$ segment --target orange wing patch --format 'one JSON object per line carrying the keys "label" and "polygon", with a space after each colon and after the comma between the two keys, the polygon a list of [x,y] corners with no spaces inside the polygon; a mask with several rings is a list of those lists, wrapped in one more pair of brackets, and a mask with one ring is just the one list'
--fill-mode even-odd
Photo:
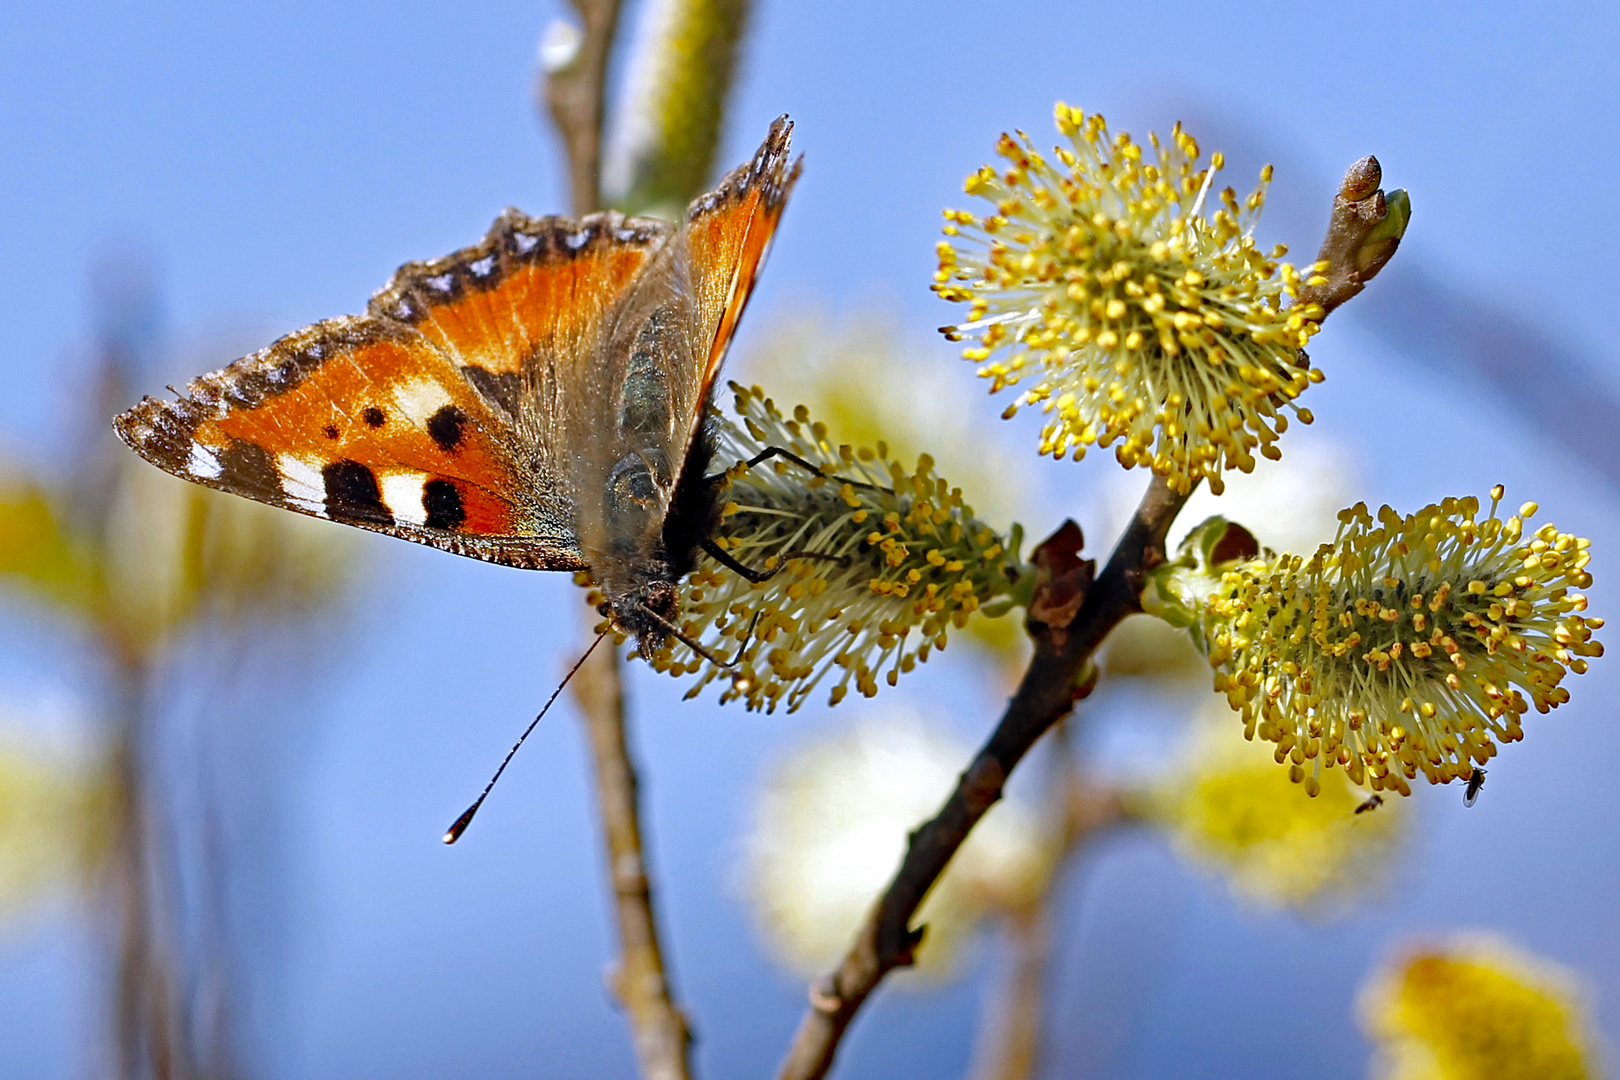
{"label": "orange wing patch", "polygon": [[147,398],[114,421],[119,437],[154,464],[186,479],[282,507],[388,533],[491,561],[545,569],[581,569],[569,506],[559,494],[540,489],[513,459],[507,424],[440,350],[409,328],[376,318],[346,318],[317,323],[223,369],[191,381],[186,398],[170,403]]}
{"label": "orange wing patch", "polygon": [[587,361],[606,316],[672,231],[664,222],[606,213],[592,215],[577,223],[562,217],[531,218],[511,208],[497,220],[482,243],[438,260],[405,264],[371,302],[371,312],[411,326],[462,366],[484,393],[505,407],[537,349],[558,360]]}
{"label": "orange wing patch", "polygon": [[788,166],[788,148],[792,125],[785,116],[777,119],[751,162],[729,172],[716,189],[694,201],[689,208],[686,234],[699,310],[710,345],[704,376],[705,387],[715,379],[764,259],[789,194],[802,170],[802,157]]}

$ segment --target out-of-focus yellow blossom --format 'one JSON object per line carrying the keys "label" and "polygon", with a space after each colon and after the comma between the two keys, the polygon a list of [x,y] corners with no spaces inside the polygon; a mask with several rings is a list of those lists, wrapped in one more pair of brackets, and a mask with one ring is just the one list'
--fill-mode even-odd
{"label": "out-of-focus yellow blossom", "polygon": [[63,499],[18,479],[0,478],[0,577],[94,622],[128,658],[156,655],[199,614],[235,620],[283,616],[323,606],[340,594],[343,581],[352,568],[353,539],[323,523],[180,481],[127,454],[118,456],[109,510],[99,535],[65,508]]}
{"label": "out-of-focus yellow blossom", "polygon": [[1405,831],[1404,809],[1390,802],[1358,814],[1369,794],[1351,784],[1342,770],[1329,774],[1314,800],[1277,768],[1266,749],[1243,739],[1228,706],[1219,701],[1192,727],[1181,765],[1166,778],[1151,801],[1152,811],[1187,859],[1220,873],[1239,896],[1272,908],[1328,908],[1384,883],[1397,846]]}
{"label": "out-of-focus yellow blossom", "polygon": [[340,592],[343,579],[351,569],[354,540],[325,523],[181,481],[127,454],[120,456],[119,480],[107,529],[116,540],[106,545],[104,574],[108,608],[149,648],[155,647],[201,609],[230,618],[272,617],[323,605]]}
{"label": "out-of-focus yellow blossom", "polygon": [[[932,459],[923,454],[912,471],[892,460],[883,442],[872,448],[835,445],[802,406],[787,419],[761,391],[734,383],[736,423],[720,417],[719,461],[734,463],[717,544],[732,558],[752,571],[780,571],[756,584],[706,555],[682,587],[680,628],[712,654],[706,659],[675,638],[650,657],[655,669],[678,675],[700,673],[688,697],[715,680],[723,684],[722,702],[742,698],[750,709],[796,708],[823,679],[831,683],[829,700],[836,705],[852,688],[868,697],[946,646],[951,632],[994,601],[997,612],[1010,608],[1010,592],[1025,574],[1017,558],[1020,530],[1005,537],[976,519],[960,492],[934,473]],[[772,446],[789,451],[819,470],[779,456],[749,467],[745,464]]]}
{"label": "out-of-focus yellow blossom", "polygon": [[9,727],[0,734],[0,918],[14,914],[50,894],[78,887],[100,864],[108,850],[114,830],[113,787],[108,770],[74,762],[34,740],[28,739]]}
{"label": "out-of-focus yellow blossom", "polygon": [[[891,713],[861,721],[837,735],[801,747],[776,768],[763,789],[746,849],[745,878],[758,923],[772,952],[789,969],[808,976],[824,973],[848,950],[861,923],[901,861],[909,832],[938,812],[973,750],[912,715]],[[989,909],[1022,907],[1039,894],[1057,858],[1053,839],[1043,832],[1032,809],[1011,796],[994,806],[975,828],[921,908],[916,920],[929,926],[917,963],[923,975],[948,976],[964,941]]]}
{"label": "out-of-focus yellow blossom", "polygon": [[1421,774],[1434,784],[1466,778],[1503,744],[1523,738],[1521,719],[1532,703],[1542,713],[1569,700],[1561,682],[1567,670],[1580,674],[1603,649],[1590,635],[1603,621],[1585,618],[1588,553],[1588,541],[1546,525],[1527,535],[1524,524],[1539,508],[1531,502],[1503,521],[1496,512],[1504,491],[1496,487],[1488,519],[1477,522],[1477,498],[1449,499],[1404,517],[1385,506],[1374,519],[1363,503],[1341,513],[1338,537],[1311,557],[1269,554],[1225,565],[1215,552],[1229,533],[1219,518],[1194,531],[1177,560],[1152,573],[1143,606],[1175,624],[1191,626],[1216,671],[1215,686],[1242,715],[1246,735],[1275,743],[1275,757],[1315,795],[1325,768],[1344,767],[1354,783],[1410,795],[1409,781]]}
{"label": "out-of-focus yellow blossom", "polygon": [[1375,1075],[1382,1080],[1589,1080],[1601,1075],[1576,979],[1569,971],[1489,937],[1462,937],[1443,947],[1410,951],[1376,974],[1363,989],[1359,1003],[1363,1027],[1379,1047]]}
{"label": "out-of-focus yellow blossom", "polygon": [[926,450],[936,459],[938,469],[976,494],[975,508],[996,520],[1017,520],[1039,509],[1028,501],[1035,484],[1036,465],[985,434],[982,398],[966,383],[933,377],[938,356],[907,340],[892,319],[880,311],[859,312],[841,319],[817,307],[776,320],[748,356],[748,371],[782,400],[802,403],[816,419],[826,424],[831,441],[871,446],[882,439],[896,458],[910,460]]}
{"label": "out-of-focus yellow blossom", "polygon": [[1102,118],[1058,103],[1055,122],[1070,145],[1054,149],[1056,166],[1041,156],[1027,135],[1003,135],[996,148],[1004,167],[984,166],[966,180],[965,191],[992,204],[988,214],[948,210],[934,289],[944,299],[970,304],[967,320],[945,332],[974,341],[964,352],[996,390],[1035,379],[1005,415],[1023,404],[1039,404],[1050,417],[1042,432],[1041,453],[1080,458],[1091,444],[1112,445],[1122,466],[1150,467],[1183,493],[1202,477],[1219,493],[1225,469],[1252,470],[1256,452],[1273,459],[1290,410],[1305,424],[1312,417],[1294,401],[1321,374],[1302,352],[1323,313],[1316,304],[1283,306],[1303,283],[1279,247],[1264,254],[1251,237],[1272,170],[1267,166],[1255,191],[1241,202],[1231,188],[1212,193],[1213,174],[1224,165],[1219,153],[1200,169],[1198,144],[1177,125],[1166,144],[1151,135],[1152,161],[1127,134],[1111,135]]}

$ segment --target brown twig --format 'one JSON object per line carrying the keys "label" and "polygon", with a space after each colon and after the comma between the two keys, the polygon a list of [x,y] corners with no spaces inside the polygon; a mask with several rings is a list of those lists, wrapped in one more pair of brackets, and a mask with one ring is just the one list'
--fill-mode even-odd
{"label": "brown twig", "polygon": [[620,0],[570,0],[582,23],[580,40],[574,55],[542,75],[543,95],[554,124],[564,144],[569,167],[572,213],[579,218],[600,208],[600,174],[606,70],[620,15]]}
{"label": "brown twig", "polygon": [[1393,256],[1399,245],[1405,221],[1395,230],[1386,225],[1389,207],[1385,194],[1380,188],[1381,167],[1374,156],[1368,155],[1352,165],[1341,182],[1327,232],[1318,255],[1318,262],[1328,263],[1323,284],[1303,286],[1297,300],[1299,304],[1319,303],[1325,315],[1359,293]]}
{"label": "brown twig", "polygon": [[[638,781],[628,747],[625,706],[619,658],[613,649],[599,649],[580,667],[572,682],[592,756],[596,792],[606,846],[621,956],[611,979],[613,993],[628,1017],[641,1074],[647,1080],[686,1080],[690,1075],[689,1052],[690,1036],[686,1018],[674,1001],[659,941],[638,805]],[[619,18],[620,0],[571,0],[584,26],[577,50],[569,60],[544,74],[543,95],[568,155],[573,214],[583,216],[600,207],[600,171],[606,66]]]}
{"label": "brown twig", "polygon": [[[1072,592],[1073,586],[1062,573],[1040,585],[1028,625],[1035,651],[1024,676],[998,726],[962,776],[940,813],[913,833],[901,867],[868,918],[840,968],[812,990],[812,1007],[804,1018],[779,1074],[782,1080],[808,1080],[825,1076],[845,1029],[868,996],[891,969],[910,964],[924,931],[910,927],[910,918],[977,821],[1000,798],[1006,778],[1042,734],[1070,711],[1075,701],[1089,689],[1088,661],[1109,630],[1128,614],[1137,611],[1142,572],[1162,561],[1165,535],[1187,497],[1171,492],[1164,479],[1155,477],[1104,570],[1066,625],[1039,621],[1032,613],[1041,605],[1039,597]],[[1073,523],[1067,523],[1043,547],[1062,540]]]}
{"label": "brown twig", "polygon": [[624,700],[617,654],[610,649],[598,650],[576,673],[572,685],[580,707],[592,753],[598,801],[607,851],[621,955],[610,981],[614,996],[628,1015],[642,1076],[648,1080],[685,1080],[689,1075],[688,1051],[690,1039],[686,1019],[673,1000],[659,943],[638,813],[638,782],[626,740]]}
{"label": "brown twig", "polygon": [[[1166,532],[1188,497],[1173,493],[1163,479],[1155,476],[1101,575],[1088,590],[1079,557],[1079,529],[1068,521],[1033,556],[1041,573],[1029,610],[1028,627],[1035,649],[1022,681],[993,733],[972,761],[937,816],[912,833],[901,866],[870,913],[839,969],[810,989],[810,1004],[779,1072],[779,1080],[817,1080],[829,1071],[841,1038],[863,1003],[890,970],[910,964],[925,930],[909,925],[914,913],[976,823],[999,798],[1009,774],[1043,733],[1067,714],[1094,682],[1093,652],[1124,617],[1138,610],[1143,574],[1162,561]],[[1301,294],[1298,303],[1320,303],[1325,314],[1359,292],[1393,254],[1400,233],[1383,224],[1387,209],[1375,160],[1368,156],[1350,169],[1336,199],[1321,257],[1330,264],[1321,274],[1328,283]]]}

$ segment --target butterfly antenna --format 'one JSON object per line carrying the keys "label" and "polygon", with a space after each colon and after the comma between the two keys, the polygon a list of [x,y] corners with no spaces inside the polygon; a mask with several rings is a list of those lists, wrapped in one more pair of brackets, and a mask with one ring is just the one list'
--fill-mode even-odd
{"label": "butterfly antenna", "polygon": [[594,651],[606,635],[600,633],[552,693],[542,708],[507,754],[478,798],[459,816],[441,838],[446,845],[453,844],[460,839],[509,763],[572,678]]}

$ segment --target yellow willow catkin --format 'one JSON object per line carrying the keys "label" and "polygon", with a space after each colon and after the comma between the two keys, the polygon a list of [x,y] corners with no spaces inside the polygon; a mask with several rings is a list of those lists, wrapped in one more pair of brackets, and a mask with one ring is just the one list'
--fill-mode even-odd
{"label": "yellow willow catkin", "polygon": [[997,146],[1001,167],[984,166],[966,180],[965,191],[992,204],[987,214],[948,209],[934,287],[941,298],[970,304],[967,321],[944,329],[949,337],[972,341],[963,356],[978,363],[993,392],[1033,380],[1004,415],[1037,403],[1049,417],[1041,433],[1040,453],[1079,459],[1090,445],[1110,446],[1124,467],[1150,467],[1183,494],[1201,477],[1219,494],[1224,469],[1252,470],[1256,454],[1275,459],[1288,408],[1307,424],[1311,414],[1293,402],[1321,374],[1301,352],[1323,315],[1318,305],[1283,306],[1302,283],[1280,246],[1264,254],[1251,237],[1272,169],[1262,170],[1260,186],[1241,202],[1231,188],[1212,190],[1211,178],[1224,164],[1219,153],[1200,169],[1198,144],[1177,125],[1164,145],[1151,136],[1152,161],[1127,134],[1111,135],[1102,118],[1058,103],[1055,121],[1068,142],[1049,163],[1025,134],[1003,135]]}
{"label": "yellow willow catkin", "polygon": [[1268,555],[1230,568],[1208,599],[1201,619],[1209,663],[1216,669],[1215,686],[1242,715],[1246,735],[1275,743],[1275,757],[1314,795],[1323,768],[1344,767],[1354,783],[1407,795],[1419,774],[1436,784],[1466,778],[1504,743],[1523,738],[1522,716],[1532,706],[1543,713],[1570,699],[1561,682],[1568,670],[1580,674],[1603,649],[1590,635],[1603,621],[1584,616],[1589,542],[1546,525],[1529,534],[1524,523],[1538,508],[1531,502],[1504,520],[1495,514],[1503,489],[1493,488],[1490,516],[1477,522],[1478,499],[1448,499],[1404,517],[1384,506],[1374,520],[1363,503],[1341,513],[1338,537],[1311,557]]}

